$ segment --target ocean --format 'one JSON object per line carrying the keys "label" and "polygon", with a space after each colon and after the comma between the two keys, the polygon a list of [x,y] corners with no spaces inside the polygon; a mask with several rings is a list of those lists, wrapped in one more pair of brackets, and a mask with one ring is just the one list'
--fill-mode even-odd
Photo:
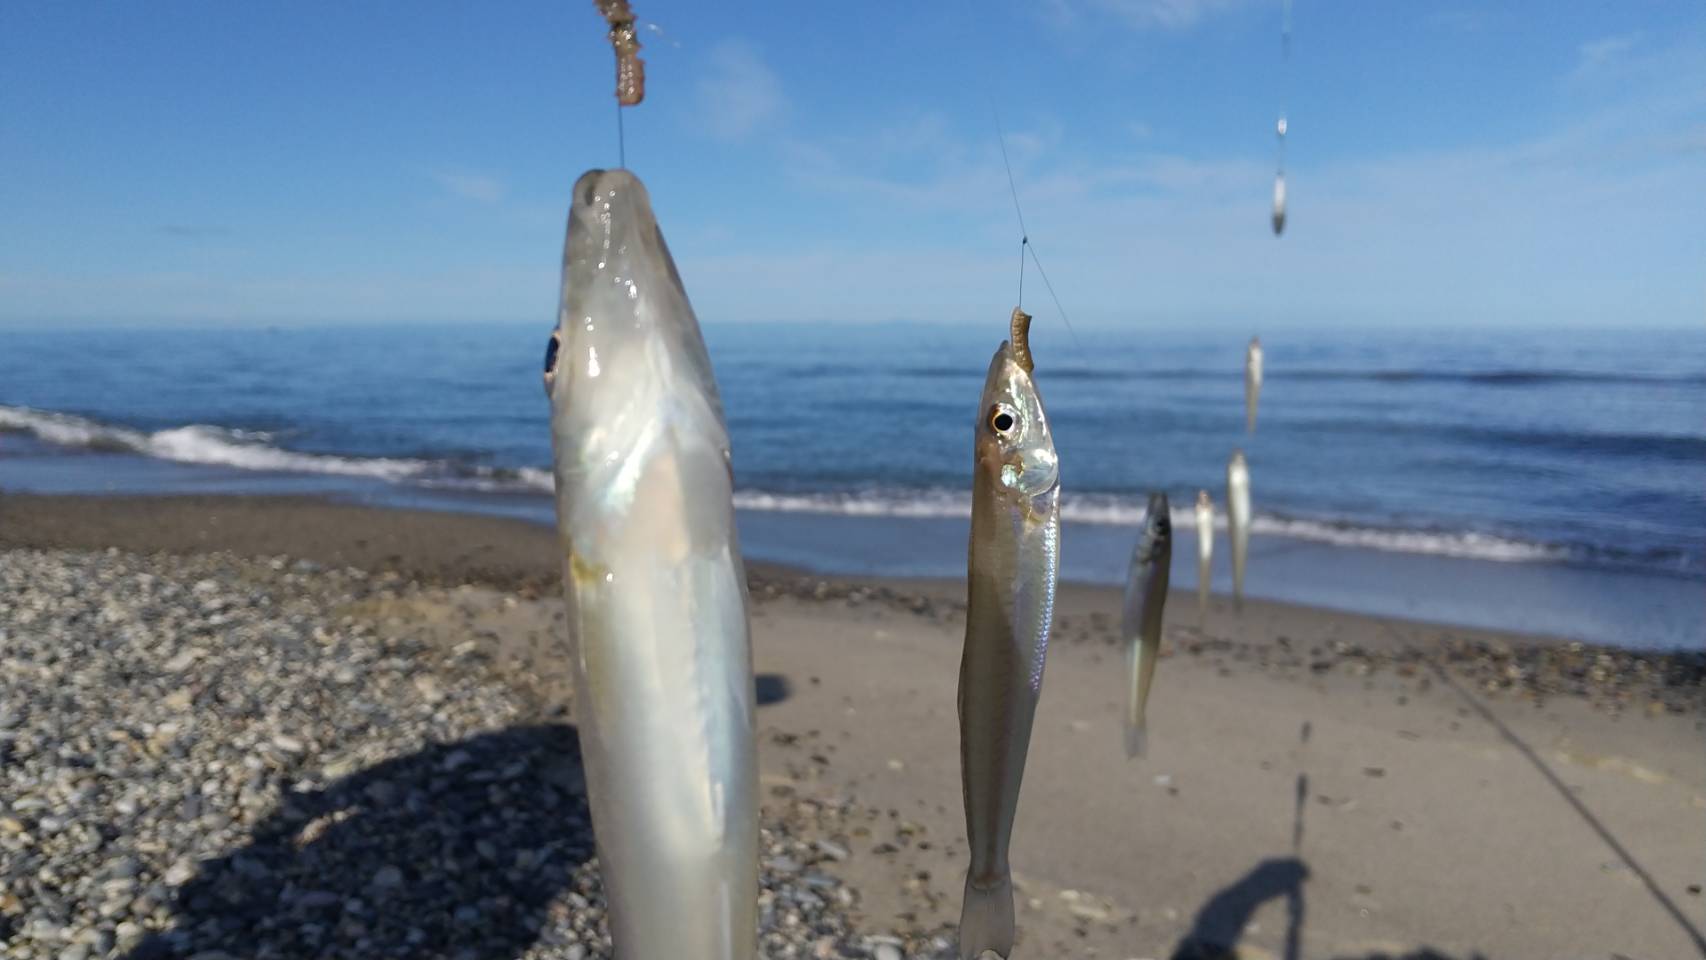
{"label": "ocean", "polygon": [[[1045,314],[1034,329],[1037,374],[1062,460],[1065,576],[1088,582],[1120,582],[1148,490],[1166,490],[1181,528],[1176,585],[1194,582],[1193,499],[1204,488],[1223,506],[1226,457],[1241,447],[1249,459],[1256,512],[1249,590],[1257,596],[1643,646],[1701,646],[1706,615],[1706,331],[1267,331],[1266,372],[1257,434],[1244,433],[1242,332],[1097,328],[1070,334]],[[370,502],[506,514],[551,521],[548,414],[539,376],[549,325],[384,326],[263,329],[0,331],[0,490],[52,492],[318,492]],[[732,436],[743,542],[747,555],[835,573],[942,576],[963,574],[972,428],[983,373],[1006,324],[998,317],[986,329],[905,324],[706,326]]]}

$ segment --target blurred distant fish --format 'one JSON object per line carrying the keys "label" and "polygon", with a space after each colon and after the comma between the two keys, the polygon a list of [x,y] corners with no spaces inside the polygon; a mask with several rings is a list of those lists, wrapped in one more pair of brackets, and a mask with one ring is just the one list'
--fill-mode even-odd
{"label": "blurred distant fish", "polygon": [[1234,596],[1235,606],[1240,610],[1242,605],[1244,577],[1247,562],[1251,515],[1250,478],[1246,460],[1241,450],[1235,450],[1230,459],[1227,470],[1227,501],[1229,538],[1231,542]]}
{"label": "blurred distant fish", "polygon": [[1247,432],[1253,433],[1256,426],[1258,407],[1263,378],[1263,350],[1259,337],[1252,337],[1247,349],[1245,382],[1246,390],[1246,404]]}
{"label": "blurred distant fish", "polygon": [[558,519],[575,681],[574,718],[578,724],[615,952],[627,960],[751,960],[756,956],[758,808],[752,671],[745,580],[734,524],[728,439],[715,381],[702,336],[640,181],[627,171],[594,171],[576,182],[565,245],[560,324],[547,351],[545,382],[550,401]]}
{"label": "blurred distant fish", "polygon": [[1134,551],[1124,597],[1121,634],[1127,655],[1128,678],[1125,741],[1128,758],[1144,755],[1146,749],[1146,706],[1160,652],[1164,607],[1168,594],[1172,545],[1172,534],[1169,502],[1165,493],[1154,493],[1149,498],[1143,530]]}
{"label": "blurred distant fish", "polygon": [[1204,628],[1212,576],[1212,558],[1214,538],[1214,506],[1210,493],[1200,489],[1195,504],[1195,520],[1199,556],[1197,585],[1198,607],[1198,632]]}
{"label": "blurred distant fish", "polygon": [[987,949],[1008,957],[1016,937],[1009,846],[1052,625],[1058,567],[1059,529],[1058,464],[1043,406],[1033,382],[1028,337],[1029,316],[1015,308],[1012,319],[1012,339],[997,350],[988,369],[976,423],[973,501],[968,563],[968,615],[958,694],[961,741],[962,783],[971,861],[967,877],[959,932],[961,960],[978,957]]}
{"label": "blurred distant fish", "polygon": [[1272,214],[1272,228],[1276,237],[1282,235],[1285,228],[1287,213],[1286,182],[1284,172],[1279,172],[1276,176],[1273,193]]}

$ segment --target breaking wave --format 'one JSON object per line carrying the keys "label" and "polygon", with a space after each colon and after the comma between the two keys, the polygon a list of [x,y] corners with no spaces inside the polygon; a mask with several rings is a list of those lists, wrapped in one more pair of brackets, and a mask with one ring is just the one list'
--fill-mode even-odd
{"label": "breaking wave", "polygon": [[402,457],[358,457],[292,451],[269,445],[270,433],[196,424],[148,432],[99,422],[75,415],[20,407],[0,406],[0,432],[23,432],[55,445],[101,452],[131,453],[181,463],[229,467],[243,470],[321,474],[492,491],[552,490],[550,472],[531,468],[513,469],[460,463],[439,459]]}
{"label": "breaking wave", "polygon": [[[270,445],[271,434],[195,423],[151,432],[99,422],[76,415],[21,407],[0,406],[0,432],[24,432],[53,445],[92,451],[128,453],[177,462],[256,471],[322,474],[475,492],[551,494],[554,486],[550,470],[535,467],[511,468],[426,457],[363,457],[293,451]],[[1509,562],[1559,561],[1577,559],[1674,566],[1678,557],[1626,557],[1592,547],[1537,542],[1470,530],[1410,529],[1263,513],[1254,517],[1252,532],[1340,546]],[[898,518],[963,518],[970,515],[969,493],[939,489],[844,492],[781,493],[742,488],[734,494],[735,505],[742,510]],[[1088,493],[1062,497],[1062,519],[1085,524],[1136,525],[1144,518],[1144,500],[1127,495]],[[1174,511],[1173,523],[1181,528],[1195,528],[1194,510],[1188,506]],[[1224,512],[1218,512],[1217,525],[1225,526]]]}
{"label": "breaking wave", "polygon": [[[1259,513],[1252,521],[1252,533],[1287,537],[1328,544],[1401,552],[1516,562],[1570,559],[1577,552],[1566,546],[1534,542],[1470,531],[1422,530],[1377,527]],[[909,518],[962,518],[970,515],[970,495],[944,491],[844,494],[811,493],[782,494],[745,490],[735,493],[735,505],[741,509]],[[1062,520],[1087,524],[1136,525],[1142,521],[1146,508],[1143,501],[1111,494],[1084,494],[1062,497]],[[1174,527],[1196,528],[1194,508],[1173,509],[1172,520]],[[1225,528],[1225,513],[1217,511],[1216,529]]]}

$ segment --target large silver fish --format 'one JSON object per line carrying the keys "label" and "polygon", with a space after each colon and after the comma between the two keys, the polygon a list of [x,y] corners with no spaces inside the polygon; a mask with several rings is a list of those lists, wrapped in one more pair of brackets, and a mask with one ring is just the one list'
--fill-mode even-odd
{"label": "large silver fish", "polygon": [[1241,450],[1234,450],[1227,467],[1227,504],[1229,537],[1231,544],[1235,606],[1241,610],[1251,522],[1250,478],[1246,460]]}
{"label": "large silver fish", "polygon": [[1124,599],[1122,622],[1122,639],[1126,648],[1128,673],[1127,708],[1125,719],[1125,742],[1128,759],[1146,753],[1146,706],[1160,654],[1164,606],[1168,595],[1172,548],[1172,532],[1169,501],[1165,493],[1154,493],[1149,498],[1143,530],[1133,554]]}
{"label": "large silver fish", "polygon": [[1042,404],[1032,380],[1027,336],[1030,317],[1014,309],[1012,342],[1002,344],[989,366],[976,421],[971,534],[968,553],[968,615],[958,695],[963,795],[971,856],[959,933],[961,958],[975,958],[990,949],[1007,958],[1016,932],[1008,851],[1052,624],[1059,553],[1059,492],[1057,459]]}
{"label": "large silver fish", "polygon": [[1246,400],[1247,432],[1253,433],[1256,427],[1257,411],[1263,378],[1263,351],[1259,337],[1252,337],[1247,349],[1245,378]]}
{"label": "large silver fish", "polygon": [[1200,489],[1195,504],[1195,525],[1197,533],[1198,559],[1197,597],[1198,601],[1198,626],[1199,632],[1204,628],[1212,577],[1212,560],[1214,537],[1214,506],[1210,493]]}
{"label": "large silver fish", "polygon": [[576,182],[568,225],[559,326],[547,355],[546,389],[551,401],[558,524],[565,561],[565,597],[574,652],[575,708],[616,956],[629,960],[752,960],[756,956],[758,807],[752,671],[745,580],[734,524],[728,437],[706,347],[641,182],[626,170],[593,170]]}

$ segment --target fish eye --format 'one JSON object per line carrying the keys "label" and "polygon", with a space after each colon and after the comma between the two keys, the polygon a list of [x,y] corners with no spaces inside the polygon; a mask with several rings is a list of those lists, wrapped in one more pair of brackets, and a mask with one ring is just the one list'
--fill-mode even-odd
{"label": "fish eye", "polygon": [[992,430],[999,434],[1006,434],[1014,428],[1016,420],[1012,413],[1004,407],[998,405],[992,408],[989,418],[989,424]]}
{"label": "fish eye", "polygon": [[544,363],[544,380],[546,391],[550,390],[554,377],[555,368],[557,364],[561,341],[559,332],[553,332],[548,343]]}

